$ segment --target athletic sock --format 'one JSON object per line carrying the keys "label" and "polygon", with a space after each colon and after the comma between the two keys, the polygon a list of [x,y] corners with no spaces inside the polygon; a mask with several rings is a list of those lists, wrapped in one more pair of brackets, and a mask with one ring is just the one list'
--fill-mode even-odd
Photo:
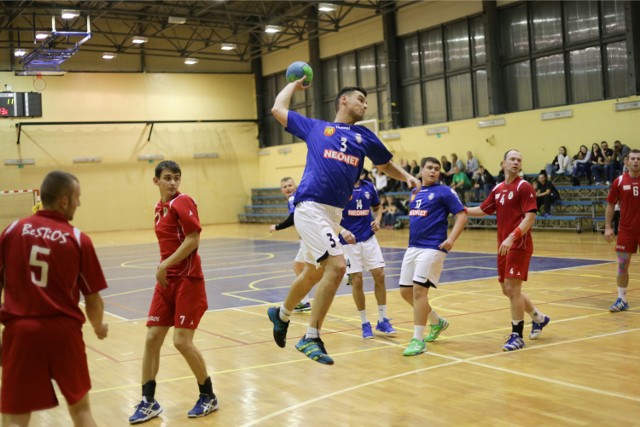
{"label": "athletic sock", "polygon": [[434,325],[435,325],[439,324],[440,320],[440,318],[438,314],[433,310],[428,315],[429,324]]}
{"label": "athletic sock", "polygon": [[280,306],[279,315],[280,319],[285,322],[289,322],[290,321],[291,311],[287,310],[283,305]]}
{"label": "athletic sock", "polygon": [[198,383],[199,391],[200,394],[204,394],[212,398],[215,396],[213,392],[212,386],[212,382],[210,377],[207,377],[205,381],[202,385]]}
{"label": "athletic sock", "polygon": [[618,287],[618,295],[619,297],[622,301],[627,302],[627,289],[628,288]]}
{"label": "athletic sock", "polygon": [[379,305],[378,308],[378,317],[380,322],[384,321],[385,318],[387,318],[387,310],[386,312],[387,306],[385,305]]}
{"label": "athletic sock", "polygon": [[363,311],[359,311],[359,314],[361,319],[361,323],[364,324],[368,322],[366,312],[366,310],[361,310]]}
{"label": "athletic sock", "polygon": [[524,320],[512,320],[512,333],[517,333],[520,338],[524,337],[523,336],[524,324]]}
{"label": "athletic sock", "polygon": [[414,334],[413,338],[423,341],[424,337],[425,326],[418,325],[414,325]]}
{"label": "athletic sock", "polygon": [[148,402],[152,402],[156,399],[155,398],[156,380],[150,380],[143,384],[142,387],[142,395],[146,400]]}
{"label": "athletic sock", "polygon": [[308,327],[305,336],[305,338],[319,338],[319,330],[316,328]]}
{"label": "athletic sock", "polygon": [[544,320],[544,315],[538,311],[537,310],[535,307],[531,313],[529,313],[533,321],[537,323],[542,323]]}

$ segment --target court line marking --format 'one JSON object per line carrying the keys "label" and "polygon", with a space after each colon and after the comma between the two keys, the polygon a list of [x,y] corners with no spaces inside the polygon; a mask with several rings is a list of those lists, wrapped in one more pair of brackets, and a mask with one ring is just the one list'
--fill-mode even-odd
{"label": "court line marking", "polygon": [[[635,402],[640,402],[640,396],[631,396],[619,393],[610,392],[590,387],[551,378],[526,373],[476,362],[476,360],[503,355],[514,354],[518,353],[506,352],[496,353],[464,359],[457,358],[436,353],[429,352],[425,354],[443,358],[451,360],[449,362],[424,368],[414,370],[370,381],[322,395],[287,407],[241,425],[248,427],[260,424],[278,416],[306,406],[343,394],[363,388],[415,374],[425,372],[439,368],[451,366],[464,363],[502,372],[513,375],[521,376],[535,380],[600,395],[628,400]],[[640,327],[630,330],[598,335],[555,343],[538,345],[520,350],[520,352],[529,350],[533,350],[552,346],[561,345],[633,332],[640,331]]]}

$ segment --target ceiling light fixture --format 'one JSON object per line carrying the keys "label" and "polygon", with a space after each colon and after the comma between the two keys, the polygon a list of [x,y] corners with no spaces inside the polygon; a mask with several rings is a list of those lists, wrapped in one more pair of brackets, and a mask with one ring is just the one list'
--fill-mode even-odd
{"label": "ceiling light fixture", "polygon": [[187,58],[184,60],[184,64],[189,65],[193,65],[198,63],[200,61],[196,58]]}
{"label": "ceiling light fixture", "polygon": [[222,43],[221,46],[221,50],[226,51],[228,51],[236,49],[236,44],[232,43]]}
{"label": "ceiling light fixture", "polygon": [[337,6],[333,4],[329,3],[320,3],[318,6],[318,10],[322,12],[333,12],[337,10]]}
{"label": "ceiling light fixture", "polygon": [[27,53],[27,51],[28,50],[19,48],[14,50],[14,56],[17,57],[24,57]]}
{"label": "ceiling light fixture", "polygon": [[106,60],[108,60],[115,59],[117,56],[117,54],[113,52],[105,52],[102,54],[102,58]]}
{"label": "ceiling light fixture", "polygon": [[265,32],[268,33],[272,33],[270,34],[281,32],[283,31],[283,27],[275,25],[266,25],[265,28]]}
{"label": "ceiling light fixture", "polygon": [[64,19],[70,19],[78,17],[80,14],[81,13],[77,10],[76,10],[64,9],[66,10],[62,10],[61,17]]}
{"label": "ceiling light fixture", "polygon": [[137,44],[142,44],[148,42],[148,38],[143,36],[134,36],[131,41],[132,43]]}
{"label": "ceiling light fixture", "polygon": [[49,37],[49,33],[47,32],[37,32],[35,36],[35,39],[38,40],[44,40],[48,38]]}
{"label": "ceiling light fixture", "polygon": [[168,19],[168,23],[171,24],[181,25],[186,23],[187,18],[183,17],[179,17],[169,16]]}

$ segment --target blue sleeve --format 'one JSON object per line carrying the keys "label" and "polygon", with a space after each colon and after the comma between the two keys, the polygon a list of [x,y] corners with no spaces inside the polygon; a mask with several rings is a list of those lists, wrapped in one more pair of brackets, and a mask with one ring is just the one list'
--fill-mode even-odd
{"label": "blue sleeve", "polygon": [[289,110],[287,118],[287,126],[284,130],[305,141],[310,131],[315,125],[319,121],[312,119],[308,118],[294,111]]}
{"label": "blue sleeve", "polygon": [[367,128],[363,128],[367,136],[368,143],[367,156],[372,161],[374,165],[382,165],[387,163],[391,160],[393,156],[384,145],[376,135]]}
{"label": "blue sleeve", "polygon": [[457,195],[453,189],[450,189],[445,191],[445,203],[449,212],[454,215],[464,210],[464,207]]}

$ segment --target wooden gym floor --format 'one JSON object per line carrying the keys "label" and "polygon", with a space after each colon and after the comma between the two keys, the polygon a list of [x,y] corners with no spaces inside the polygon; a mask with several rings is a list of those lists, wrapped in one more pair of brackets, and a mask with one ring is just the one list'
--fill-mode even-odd
{"label": "wooden gym floor", "polygon": [[[433,307],[452,324],[424,355],[403,358],[402,353],[413,333],[412,310],[400,297],[396,286],[401,261],[408,237],[408,230],[382,230],[378,236],[387,261],[388,310],[398,335],[364,340],[360,337],[360,320],[347,286],[342,285],[323,327],[323,340],[336,363],[333,367],[316,364],[294,349],[295,342],[304,334],[308,314],[293,314],[285,350],[275,345],[265,309],[282,300],[293,278],[291,267],[298,241],[294,230],[281,231],[269,237],[266,225],[229,225],[204,227],[201,249],[210,304],[196,335],[196,344],[203,353],[221,406],[218,412],[205,418],[190,420],[185,416],[197,398],[196,383],[186,363],[171,344],[170,334],[163,348],[156,397],[165,411],[145,426],[218,425],[222,426],[341,425],[393,426],[398,425],[463,426],[640,425],[640,328],[639,303],[640,262],[637,256],[632,260],[629,291],[630,311],[613,314],[606,311],[617,295],[615,254],[600,233],[534,232],[535,258],[525,289],[540,310],[553,319],[538,341],[526,340],[527,348],[508,354],[500,349],[510,330],[509,306],[495,278],[495,230],[465,230],[448,258],[441,286],[430,294]],[[146,317],[159,253],[152,230],[136,232],[91,234],[111,288],[103,293],[111,331],[105,342],[96,339],[89,327],[84,332],[93,385],[91,400],[95,418],[100,426],[124,426],[140,398],[140,375]],[[65,404],[53,410],[33,413],[31,426],[71,425]],[[365,273],[369,321],[378,319],[371,281]]]}

